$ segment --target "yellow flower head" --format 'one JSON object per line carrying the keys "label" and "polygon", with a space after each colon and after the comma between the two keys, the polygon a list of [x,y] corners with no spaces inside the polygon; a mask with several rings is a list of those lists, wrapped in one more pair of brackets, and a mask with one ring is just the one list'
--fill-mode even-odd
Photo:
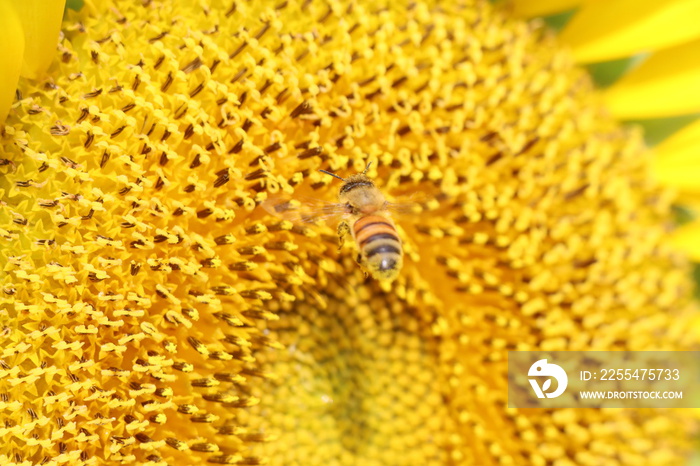
{"label": "yellow flower head", "polygon": [[[682,414],[611,410],[524,411],[506,408],[507,350],[682,349],[696,342],[686,263],[663,246],[671,197],[647,179],[647,156],[638,133],[620,129],[601,106],[586,76],[543,28],[508,18],[485,2],[289,2],[114,2],[68,18],[52,79],[20,82],[20,97],[1,135],[3,175],[0,179],[1,292],[0,403],[6,423],[1,428],[1,464],[399,464],[678,464],[691,420]],[[333,226],[296,224],[269,214],[258,205],[273,195],[334,201],[338,185],[320,167],[344,175],[359,172],[370,162],[372,178],[388,196],[420,194],[422,211],[396,220],[407,252],[401,276],[390,286],[364,277],[348,247],[338,252]]]}

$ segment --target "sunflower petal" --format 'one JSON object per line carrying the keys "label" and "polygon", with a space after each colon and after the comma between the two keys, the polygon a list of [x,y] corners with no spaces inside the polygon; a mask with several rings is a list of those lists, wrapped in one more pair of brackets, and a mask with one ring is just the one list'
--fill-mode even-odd
{"label": "sunflower petal", "polygon": [[14,97],[20,73],[25,44],[23,31],[18,17],[12,6],[7,2],[0,1],[0,41],[3,45],[3,51],[0,55],[0,125],[4,122]]}
{"label": "sunflower petal", "polygon": [[26,50],[22,67],[22,75],[33,79],[40,78],[48,68],[55,55],[63,12],[65,7],[65,0],[12,0],[12,4],[16,10],[24,30]]}
{"label": "sunflower petal", "polygon": [[700,120],[687,126],[672,136],[655,148],[656,154],[652,164],[653,173],[657,180],[667,186],[673,187],[687,193],[700,193],[700,186],[698,182],[700,178]]}
{"label": "sunflower petal", "polygon": [[672,165],[694,163],[700,164],[700,118],[672,135],[655,147],[657,163],[659,164]]}
{"label": "sunflower petal", "polygon": [[692,42],[658,52],[624,77],[605,92],[606,104],[617,117],[625,119],[638,118],[657,118],[692,113],[700,111],[700,46],[700,39]]}
{"label": "sunflower petal", "polygon": [[672,166],[660,164],[655,166],[653,170],[654,177],[661,183],[666,186],[673,187],[677,189],[692,193],[700,194],[700,186],[697,185],[700,178],[700,164],[693,166],[676,165]]}
{"label": "sunflower petal", "polygon": [[579,5],[584,0],[541,0],[537,1],[527,0],[515,0],[513,3],[513,12],[516,16],[523,17],[545,16],[569,10]]}
{"label": "sunflower petal", "polygon": [[672,234],[670,240],[672,246],[685,252],[689,256],[691,260],[698,262],[700,261],[700,219],[693,222],[682,226],[676,229]]}
{"label": "sunflower petal", "polygon": [[589,2],[573,17],[560,36],[561,40],[570,45],[577,60],[582,63],[610,60],[627,56],[643,51],[652,51],[676,45],[700,37],[700,0],[671,0],[667,1],[649,0],[610,0],[606,1]]}

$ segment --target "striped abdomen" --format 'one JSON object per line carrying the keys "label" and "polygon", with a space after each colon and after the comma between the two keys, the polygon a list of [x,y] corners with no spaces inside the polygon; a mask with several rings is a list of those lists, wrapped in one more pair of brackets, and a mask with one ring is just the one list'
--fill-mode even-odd
{"label": "striped abdomen", "polygon": [[369,215],[361,218],[353,224],[353,235],[361,253],[362,263],[375,279],[392,280],[397,277],[402,265],[402,246],[396,230],[392,221],[385,217],[376,215]]}

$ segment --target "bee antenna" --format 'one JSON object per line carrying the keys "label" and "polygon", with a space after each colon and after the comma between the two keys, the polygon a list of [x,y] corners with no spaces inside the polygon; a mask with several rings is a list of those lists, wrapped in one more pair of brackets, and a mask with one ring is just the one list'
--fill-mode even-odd
{"label": "bee antenna", "polygon": [[342,178],[335,174],[325,170],[318,170],[321,172],[332,176],[336,178],[341,180],[342,181],[346,181],[346,180]]}
{"label": "bee antenna", "polygon": [[369,162],[366,167],[362,173],[363,175],[366,174],[370,167],[372,162]]}

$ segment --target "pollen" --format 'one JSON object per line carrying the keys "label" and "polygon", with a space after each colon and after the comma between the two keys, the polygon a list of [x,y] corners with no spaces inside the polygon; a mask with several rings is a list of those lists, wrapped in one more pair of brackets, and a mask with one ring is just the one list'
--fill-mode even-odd
{"label": "pollen", "polygon": [[[110,2],[67,16],[58,59],[45,81],[21,81],[17,99],[1,134],[0,243],[0,403],[4,419],[0,456],[2,465],[143,464],[378,464],[680,464],[692,420],[684,413],[576,410],[550,412],[507,409],[507,350],[682,350],[698,343],[686,262],[664,247],[672,197],[647,179],[648,158],[639,133],[620,128],[601,106],[590,81],[539,22],[518,22],[486,2],[313,2],[292,0],[275,2]],[[371,161],[370,177],[388,197],[416,199],[410,213],[395,218],[407,256],[399,278],[389,286],[364,276],[349,247],[339,251],[333,223],[295,223],[265,211],[259,204],[274,196],[334,202],[338,186],[317,171],[322,168],[344,175],[360,172]]]}

